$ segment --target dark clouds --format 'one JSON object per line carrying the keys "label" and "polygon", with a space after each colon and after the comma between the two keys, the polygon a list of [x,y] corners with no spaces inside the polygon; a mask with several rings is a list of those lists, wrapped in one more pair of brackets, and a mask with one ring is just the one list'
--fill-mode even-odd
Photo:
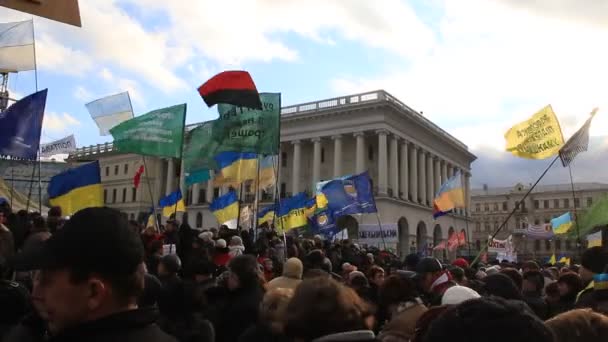
{"label": "dark clouds", "polygon": [[[515,157],[506,152],[500,152],[493,149],[479,149],[471,151],[479,157],[472,165],[472,188],[480,188],[487,183],[490,187],[511,186],[517,183],[528,184],[535,182],[552,160],[552,157],[545,160],[531,160]],[[589,150],[578,155],[572,165],[573,178],[575,182],[595,182],[608,183],[608,137],[593,137],[590,141]],[[562,184],[570,182],[568,168],[563,168],[559,159],[548,172],[540,184]]]}

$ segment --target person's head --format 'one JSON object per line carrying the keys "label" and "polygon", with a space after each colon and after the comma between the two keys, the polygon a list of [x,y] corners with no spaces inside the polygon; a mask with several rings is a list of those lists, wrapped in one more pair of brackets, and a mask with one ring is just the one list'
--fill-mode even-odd
{"label": "person's head", "polygon": [[286,277],[296,279],[302,279],[303,271],[303,264],[300,259],[293,257],[294,258],[290,258],[284,263],[283,270],[283,276]]}
{"label": "person's head", "polygon": [[359,289],[368,288],[369,286],[369,282],[368,280],[362,272],[358,271],[354,271],[349,274],[348,279],[348,284],[355,289]]}
{"label": "person's head", "polygon": [[288,306],[285,316],[285,335],[295,341],[310,341],[326,335],[359,330],[369,330],[373,324],[373,314],[367,304],[353,290],[326,277],[316,277],[309,279],[305,279],[296,289],[293,297]]}
{"label": "person's head", "polygon": [[172,277],[177,275],[181,268],[181,261],[179,257],[175,254],[170,254],[162,256],[158,265],[158,270],[157,270],[159,277]]}
{"label": "person's head", "polygon": [[278,288],[269,291],[265,294],[261,303],[260,304],[260,310],[259,321],[263,324],[268,325],[274,334],[282,334],[283,332],[285,323],[284,319],[290,301],[293,296],[293,289]]}
{"label": "person's head", "polygon": [[369,272],[369,281],[379,287],[382,285],[385,279],[385,273],[383,269],[381,267],[377,266],[372,266]]}
{"label": "person's head", "polygon": [[545,280],[541,272],[537,271],[529,271],[523,274],[522,292],[527,293],[536,293],[540,295],[543,289],[545,284]]}
{"label": "person's head", "polygon": [[507,275],[508,277],[512,279],[515,284],[520,291],[522,290],[523,282],[523,278],[521,274],[514,268],[504,268],[502,269],[501,269],[500,273]]}
{"label": "person's head", "polygon": [[563,313],[545,322],[546,326],[552,331],[555,342],[577,342],[581,341],[590,342],[596,342],[605,341],[608,336],[608,317],[599,313],[595,312],[590,309],[579,309]]}
{"label": "person's head", "polygon": [[212,278],[214,273],[216,272],[217,267],[211,262],[204,260],[196,262],[191,270],[196,283],[200,283],[208,280]]}
{"label": "person's head", "polygon": [[470,288],[463,286],[453,286],[446,290],[442,297],[441,302],[442,305],[457,305],[468,300],[473,299],[480,298],[480,296],[477,292]]}
{"label": "person's head", "polygon": [[405,269],[411,271],[416,271],[416,267],[420,260],[420,257],[416,254],[412,253],[412,254],[407,255],[404,260]]}
{"label": "person's head", "polygon": [[243,246],[243,242],[241,237],[239,236],[233,236],[230,241],[230,246]]}
{"label": "person's head", "polygon": [[432,322],[423,340],[425,342],[478,342],[491,340],[497,342],[534,341],[539,342],[552,342],[553,338],[551,332],[533,313],[521,306],[504,300],[500,298],[480,298],[467,301],[446,311]]}
{"label": "person's head", "polygon": [[465,273],[463,269],[457,266],[449,266],[449,270],[452,275],[455,282],[460,285],[466,285],[467,279],[465,275]]}
{"label": "person's head", "polygon": [[226,241],[223,239],[218,239],[215,244],[216,248],[221,249],[225,249],[227,246]]}
{"label": "person's head", "polygon": [[120,212],[109,208],[88,208],[75,213],[61,230],[35,248],[24,251],[14,259],[14,267],[19,270],[39,270],[35,279],[32,297],[42,316],[47,319],[50,332],[55,333],[84,322],[94,320],[136,307],[137,299],[144,289],[145,267],[143,261],[143,248],[140,237],[129,229],[127,221]]}
{"label": "person's head", "polygon": [[583,283],[581,277],[577,274],[570,272],[569,273],[565,273],[560,276],[557,282],[560,297],[572,297],[577,295],[583,288]]}
{"label": "person's head", "polygon": [[511,300],[521,300],[522,298],[520,292],[514,282],[509,277],[505,275],[500,273],[496,273],[488,276],[483,279],[484,284],[483,289],[483,295],[500,297],[504,299]]}
{"label": "person's head", "polygon": [[581,266],[579,270],[579,274],[585,284],[586,284],[593,280],[593,275],[602,273],[604,269],[608,264],[608,252],[602,247],[593,247],[588,249],[583,253],[581,262]]}
{"label": "person's head", "polygon": [[129,220],[128,225],[129,223],[129,228],[132,230],[136,233],[140,233],[140,226],[138,222],[134,220]]}
{"label": "person's head", "polygon": [[54,206],[50,208],[48,212],[48,217],[59,218],[63,217],[62,216],[62,211],[61,207],[57,206]]}
{"label": "person's head", "polygon": [[430,289],[437,275],[443,271],[442,265],[438,259],[431,257],[425,257],[419,261],[416,267],[416,271],[419,277],[420,285],[423,291],[427,292],[431,290]]}
{"label": "person's head", "polygon": [[5,207],[1,207],[3,208],[0,208],[0,224],[6,224],[11,210]]}
{"label": "person's head", "polygon": [[252,255],[239,255],[230,261],[228,268],[230,272],[228,279],[228,288],[231,290],[244,289],[248,289],[253,287],[259,285],[258,279],[259,281],[257,261]]}
{"label": "person's head", "polygon": [[468,261],[466,259],[462,258],[456,258],[452,263],[453,266],[456,266],[461,268],[464,269],[468,268],[470,266]]}
{"label": "person's head", "polygon": [[541,268],[537,262],[533,261],[527,261],[522,264],[522,272],[524,273],[530,271],[540,271],[541,269]]}
{"label": "person's head", "polygon": [[402,302],[413,301],[418,295],[415,283],[410,277],[402,277],[398,275],[392,275],[386,278],[379,291],[379,300],[380,304],[387,307],[391,305],[396,305]]}
{"label": "person's head", "polygon": [[166,229],[166,232],[172,232],[177,230],[179,225],[179,224],[176,220],[172,219],[171,219],[167,221],[165,229]]}
{"label": "person's head", "polygon": [[549,284],[548,284],[545,289],[545,300],[550,304],[554,304],[560,301],[560,291],[559,287],[558,282],[553,282]]}

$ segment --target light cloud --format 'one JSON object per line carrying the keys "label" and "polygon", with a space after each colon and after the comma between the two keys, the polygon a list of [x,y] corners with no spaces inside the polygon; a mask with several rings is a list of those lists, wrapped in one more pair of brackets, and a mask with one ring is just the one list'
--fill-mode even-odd
{"label": "light cloud", "polygon": [[75,76],[85,76],[92,70],[94,63],[91,56],[82,51],[67,46],[57,41],[54,37],[47,33],[41,33],[36,40],[36,48],[37,54],[36,58],[39,69],[40,68],[53,73],[64,74]]}
{"label": "light cloud", "polygon": [[92,100],[93,98],[93,94],[84,87],[82,86],[77,86],[74,91],[74,97],[79,101],[84,102],[88,102]]}
{"label": "light cloud", "polygon": [[127,91],[129,92],[129,97],[134,101],[141,105],[145,104],[145,100],[140,90],[139,89],[140,87],[138,82],[132,79],[124,78],[116,76],[108,68],[104,68],[99,72],[99,76],[104,80],[105,80],[108,86],[108,94],[112,94]]}
{"label": "light cloud", "polygon": [[57,134],[62,133],[73,132],[76,126],[80,126],[81,122],[77,119],[68,113],[61,113],[45,112],[43,123],[43,134]]}

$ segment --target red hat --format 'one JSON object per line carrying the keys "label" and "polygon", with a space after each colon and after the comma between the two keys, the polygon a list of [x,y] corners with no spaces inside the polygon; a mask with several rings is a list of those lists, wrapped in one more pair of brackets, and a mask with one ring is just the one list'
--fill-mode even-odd
{"label": "red hat", "polygon": [[453,266],[457,266],[461,268],[465,269],[469,267],[469,264],[467,260],[463,258],[456,258],[452,263]]}

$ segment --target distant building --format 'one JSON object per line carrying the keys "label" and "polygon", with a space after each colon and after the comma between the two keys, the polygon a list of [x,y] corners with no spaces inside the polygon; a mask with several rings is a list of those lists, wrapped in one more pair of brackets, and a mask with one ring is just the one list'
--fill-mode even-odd
{"label": "distant building", "polygon": [[[429,253],[433,246],[446,239],[451,233],[466,230],[464,210],[435,220],[432,216],[432,200],[440,185],[459,171],[468,196],[471,164],[476,158],[465,145],[423,116],[383,90],[284,107],[281,110],[281,124],[279,192],[282,198],[303,191],[312,195],[316,182],[344,175],[370,171],[380,219],[387,232],[387,246],[404,255],[411,252]],[[187,189],[178,182],[179,164],[177,160],[146,157],[149,172],[144,174],[140,188],[135,190],[131,182],[136,169],[142,163],[142,157],[128,154],[117,154],[109,143],[79,149],[69,157],[69,161],[76,162],[96,159],[100,161],[106,203],[127,213],[132,219],[143,215],[152,206],[146,177],[150,177],[152,194],[155,201],[181,186],[188,205],[187,217],[191,226],[199,229],[217,226],[217,221],[208,208],[208,204],[228,189],[214,187],[211,181],[195,185]],[[373,214],[359,217],[346,216],[338,224],[349,229],[350,237],[356,239],[374,234],[360,234],[359,226],[377,227],[377,217]],[[244,186],[242,201],[250,204],[255,196],[253,187]],[[259,197],[266,203],[272,203],[272,192]]]}
{"label": "distant building", "polygon": [[[576,183],[574,187],[574,197],[571,184],[565,184],[537,186],[526,199],[523,204],[508,221],[506,225],[496,237],[501,240],[513,234],[516,251],[520,260],[527,258],[542,258],[549,257],[554,253],[558,255],[577,255],[577,250],[576,238],[565,239],[558,236],[551,240],[535,240],[526,238],[525,227],[526,222],[533,224],[549,223],[551,219],[568,212],[574,216],[575,212],[579,217],[600,198],[608,192],[608,184],[596,183]],[[518,183],[512,187],[490,188],[485,186],[481,189],[472,189],[471,213],[473,224],[473,238],[477,251],[484,245],[489,237],[504,221],[515,206],[517,202],[521,200],[530,187]],[[583,242],[585,237],[581,236]]]}

